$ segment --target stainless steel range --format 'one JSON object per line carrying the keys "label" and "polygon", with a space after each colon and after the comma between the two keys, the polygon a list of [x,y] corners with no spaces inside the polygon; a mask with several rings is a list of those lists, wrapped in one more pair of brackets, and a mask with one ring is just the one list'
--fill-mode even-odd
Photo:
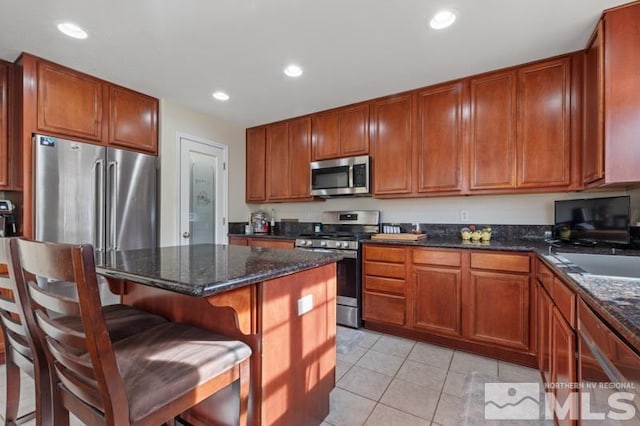
{"label": "stainless steel range", "polygon": [[330,211],[322,213],[322,231],[316,233],[299,235],[295,244],[296,248],[303,250],[341,252],[345,258],[337,264],[337,323],[355,328],[360,327],[362,312],[362,287],[361,283],[362,257],[361,240],[369,239],[372,234],[379,232],[379,211],[363,210],[365,211]]}

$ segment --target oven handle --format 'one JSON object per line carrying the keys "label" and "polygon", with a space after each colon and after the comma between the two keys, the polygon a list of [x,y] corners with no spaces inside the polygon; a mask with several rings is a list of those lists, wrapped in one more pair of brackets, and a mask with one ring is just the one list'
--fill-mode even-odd
{"label": "oven handle", "polygon": [[578,320],[578,332],[580,337],[588,347],[601,367],[612,382],[617,383],[622,383],[627,381],[624,376],[607,358],[602,352],[599,347],[586,329],[585,325],[582,321]]}
{"label": "oven handle", "polygon": [[328,249],[320,248],[310,248],[296,247],[297,250],[314,252],[329,253],[337,253],[342,255],[347,258],[357,259],[357,251],[353,250]]}

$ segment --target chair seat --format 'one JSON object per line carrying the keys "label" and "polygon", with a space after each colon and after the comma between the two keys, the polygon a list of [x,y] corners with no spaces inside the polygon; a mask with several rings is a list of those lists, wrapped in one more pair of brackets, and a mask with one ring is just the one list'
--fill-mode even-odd
{"label": "chair seat", "polygon": [[[113,347],[120,373],[123,379],[130,408],[131,421],[135,422],[177,399],[188,391],[230,369],[235,365],[251,356],[251,348],[242,342],[195,327],[177,323],[169,323],[159,325],[130,337],[113,343]],[[90,358],[84,355],[89,366]]]}
{"label": "chair seat", "polygon": [[[168,323],[168,320],[158,315],[153,314],[140,310],[128,305],[120,304],[103,306],[103,314],[105,318],[109,335],[111,341],[115,342],[149,329],[161,324]],[[82,331],[82,323],[79,317],[61,317],[56,319],[56,321],[67,327],[77,331]]]}

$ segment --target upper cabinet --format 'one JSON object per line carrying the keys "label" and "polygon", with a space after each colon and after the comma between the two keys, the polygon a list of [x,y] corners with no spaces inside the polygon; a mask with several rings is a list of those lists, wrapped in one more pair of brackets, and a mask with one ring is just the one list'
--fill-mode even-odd
{"label": "upper cabinet", "polygon": [[571,72],[571,57],[567,56],[558,59],[538,63],[518,69],[518,85],[517,168],[517,187],[522,188],[566,187],[570,184],[571,158],[571,108],[570,104]]}
{"label": "upper cabinet", "polygon": [[37,130],[44,132],[51,132],[98,142],[103,140],[103,85],[100,80],[73,70],[44,61],[37,61]]}
{"label": "upper cabinet", "polygon": [[[309,164],[311,160],[311,117],[302,117],[266,126],[266,152],[270,155],[266,156],[266,201],[308,201],[313,199],[310,194],[310,171]],[[252,192],[257,191],[251,188]]]}
{"label": "upper cabinet", "polygon": [[635,2],[605,12],[587,49],[585,73],[585,142],[583,159],[584,165],[583,177],[585,184],[590,186],[607,185],[623,185],[640,182],[640,169],[637,165],[637,160],[640,156],[640,145],[637,141],[640,130],[640,79],[637,74],[640,67],[640,51],[637,46],[640,45],[640,3]]}
{"label": "upper cabinet", "polygon": [[369,104],[359,104],[313,115],[312,120],[312,161],[363,155],[368,155],[369,151]]}
{"label": "upper cabinet", "polygon": [[266,126],[247,129],[246,134],[246,203],[264,202],[266,199]]}
{"label": "upper cabinet", "polygon": [[158,136],[157,132],[158,122],[158,99],[114,85],[109,85],[109,137],[107,144],[152,153],[157,153]]}
{"label": "upper cabinet", "polygon": [[[35,131],[62,137],[75,138],[104,145],[111,145],[148,153],[156,154],[158,147],[158,99],[115,85],[88,75],[23,53],[22,61],[25,81],[33,79],[37,82],[34,101],[36,110]],[[26,100],[27,109],[31,101]]]}
{"label": "upper cabinet", "polygon": [[412,180],[413,146],[415,131],[415,93],[411,92],[375,101],[372,105],[371,118],[372,151],[373,161],[373,193],[377,196],[409,195],[412,191]]}
{"label": "upper cabinet", "polygon": [[417,142],[417,157],[418,161],[416,181],[418,193],[456,193],[461,191],[463,187],[463,175],[465,140],[463,117],[464,98],[466,94],[466,82],[460,81],[455,83],[438,86],[417,92],[418,115]]}
{"label": "upper cabinet", "polygon": [[8,124],[9,116],[8,117],[9,105],[8,97],[9,89],[9,70],[10,64],[0,61],[0,188],[7,188],[10,184],[9,179],[10,175],[9,162]]}
{"label": "upper cabinet", "polygon": [[469,176],[470,182],[469,186],[471,190],[495,190],[514,189],[516,181],[516,74],[514,70],[503,72],[497,72],[470,79],[470,117],[469,134],[470,158]]}

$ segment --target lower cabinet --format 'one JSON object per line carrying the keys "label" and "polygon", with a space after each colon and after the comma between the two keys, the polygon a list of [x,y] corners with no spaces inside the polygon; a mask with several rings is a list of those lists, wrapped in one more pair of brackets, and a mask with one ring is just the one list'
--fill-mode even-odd
{"label": "lower cabinet", "polygon": [[536,311],[531,309],[535,289],[530,284],[531,254],[493,252],[489,254],[468,250],[424,248],[383,244],[365,244],[364,249],[363,277],[364,300],[363,317],[367,327],[434,342],[526,364],[535,365],[535,339],[530,338],[531,329],[535,329]]}
{"label": "lower cabinet", "polygon": [[[571,385],[577,381],[576,370],[576,335],[573,329],[567,322],[558,309],[554,305],[553,309],[551,325],[551,383],[555,385],[553,391],[557,402],[556,406],[566,406],[568,400],[575,391]],[[571,425],[576,423],[571,419],[576,417],[577,413],[575,411],[572,416],[564,413],[560,416],[554,416],[558,425]],[[577,398],[573,398],[570,402],[579,400]],[[576,410],[575,406],[571,409]]]}
{"label": "lower cabinet", "polygon": [[256,238],[252,237],[248,238],[242,237],[229,237],[229,245],[237,245],[254,247],[273,248],[278,248],[293,249],[295,245],[295,240],[291,240],[270,238]]}

